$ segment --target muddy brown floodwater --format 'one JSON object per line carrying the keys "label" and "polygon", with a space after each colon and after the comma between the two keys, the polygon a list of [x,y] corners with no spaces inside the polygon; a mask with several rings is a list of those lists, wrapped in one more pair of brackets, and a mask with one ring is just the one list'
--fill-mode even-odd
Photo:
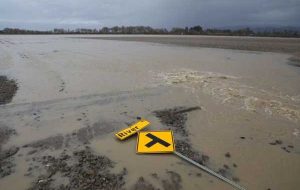
{"label": "muddy brown floodwater", "polygon": [[229,185],[198,169],[171,154],[136,154],[136,135],[122,142],[114,138],[114,133],[142,118],[149,120],[152,124],[144,130],[164,130],[169,129],[174,132],[175,146],[177,151],[208,167],[248,189],[275,189],[295,190],[300,186],[300,75],[299,58],[300,46],[299,39],[195,36],[120,36],[82,35],[78,36],[52,35],[0,35],[0,42],[0,153],[0,189],[29,190],[41,189],[45,190],[70,189],[138,189],[153,190],[208,189],[206,190],[233,189]]}

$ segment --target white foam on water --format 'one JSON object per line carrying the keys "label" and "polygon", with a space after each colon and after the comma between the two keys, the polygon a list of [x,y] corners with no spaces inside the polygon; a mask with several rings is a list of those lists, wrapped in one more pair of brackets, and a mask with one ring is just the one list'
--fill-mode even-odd
{"label": "white foam on water", "polygon": [[242,109],[249,111],[268,115],[269,116],[279,116],[294,122],[298,122],[300,119],[300,113],[299,96],[290,96],[279,93],[271,92],[264,89],[258,89],[254,87],[243,84],[239,80],[241,77],[226,75],[220,73],[210,72],[203,72],[186,69],[183,69],[178,71],[161,73],[157,74],[159,81],[163,81],[165,85],[179,85],[190,90],[194,95],[199,90],[209,95],[218,100],[223,104],[230,104],[235,105]]}

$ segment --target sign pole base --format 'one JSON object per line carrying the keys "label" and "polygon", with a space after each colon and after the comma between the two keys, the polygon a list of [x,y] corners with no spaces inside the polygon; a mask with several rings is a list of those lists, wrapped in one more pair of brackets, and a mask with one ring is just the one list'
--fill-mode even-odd
{"label": "sign pole base", "polygon": [[236,183],[230,180],[219,174],[208,168],[203,165],[200,164],[176,151],[174,151],[174,154],[181,158],[182,159],[192,164],[201,169],[218,178],[226,182],[231,185],[237,189],[242,190],[247,190]]}

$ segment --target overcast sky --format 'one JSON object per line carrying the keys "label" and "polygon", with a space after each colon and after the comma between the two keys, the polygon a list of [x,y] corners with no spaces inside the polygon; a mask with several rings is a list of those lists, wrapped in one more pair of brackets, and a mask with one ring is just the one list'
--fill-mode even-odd
{"label": "overcast sky", "polygon": [[0,0],[0,28],[9,27],[15,27],[31,29],[51,29],[55,27],[68,28],[86,27],[91,28],[99,28],[104,26],[125,25],[146,25],[154,27],[164,27],[169,28],[174,26],[179,27],[198,25],[206,27],[239,26],[252,26],[257,25],[262,26],[266,25],[289,26],[300,26],[300,0]]}

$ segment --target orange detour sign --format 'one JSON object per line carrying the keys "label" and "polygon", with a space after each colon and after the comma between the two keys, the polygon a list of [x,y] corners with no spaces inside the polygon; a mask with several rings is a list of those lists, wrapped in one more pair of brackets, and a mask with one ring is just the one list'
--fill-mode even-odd
{"label": "orange detour sign", "polygon": [[137,152],[138,153],[172,153],[175,151],[175,147],[173,137],[172,131],[144,131],[138,133],[137,148],[136,146]]}
{"label": "orange detour sign", "polygon": [[115,135],[118,139],[123,140],[136,133],[144,128],[150,124],[150,122],[146,120],[141,120],[139,121],[128,128],[122,130],[115,134]]}

